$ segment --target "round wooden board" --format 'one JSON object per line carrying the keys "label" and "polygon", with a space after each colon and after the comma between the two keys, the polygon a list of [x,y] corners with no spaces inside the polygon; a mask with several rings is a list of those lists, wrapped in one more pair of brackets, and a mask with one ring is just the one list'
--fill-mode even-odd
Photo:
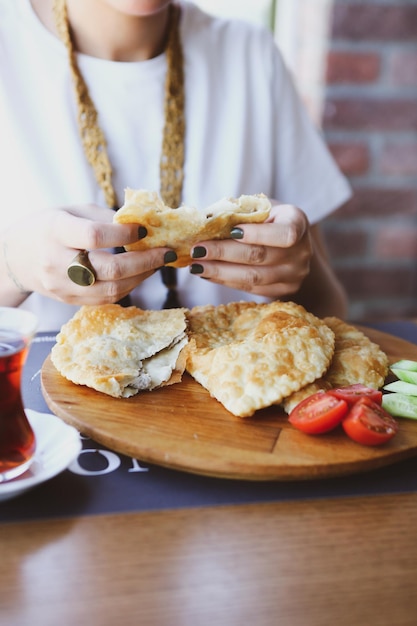
{"label": "round wooden board", "polygon": [[[322,478],[351,474],[380,467],[417,454],[417,421],[401,419],[399,434],[386,445],[376,448],[362,446],[349,440],[340,429],[322,436],[308,436],[296,430],[290,425],[284,412],[278,406],[258,411],[252,418],[237,418],[230,413],[202,387],[186,374],[181,383],[150,392],[142,392],[130,399],[116,399],[86,387],[74,385],[59,374],[48,357],[43,364],[41,381],[43,394],[51,411],[89,437],[115,451],[150,463],[192,473],[234,479],[259,480],[292,480]],[[388,354],[391,363],[403,358],[417,360],[417,346],[403,340],[379,331],[360,327],[362,331]]]}

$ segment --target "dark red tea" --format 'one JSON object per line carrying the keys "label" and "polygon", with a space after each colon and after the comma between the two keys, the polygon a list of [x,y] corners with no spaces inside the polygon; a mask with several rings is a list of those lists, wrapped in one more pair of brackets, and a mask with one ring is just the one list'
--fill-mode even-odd
{"label": "dark red tea", "polygon": [[19,468],[26,466],[32,457],[35,449],[35,439],[33,431],[28,421],[23,407],[20,386],[23,367],[29,347],[27,343],[18,336],[0,331],[0,482],[6,478],[10,478],[20,473]]}

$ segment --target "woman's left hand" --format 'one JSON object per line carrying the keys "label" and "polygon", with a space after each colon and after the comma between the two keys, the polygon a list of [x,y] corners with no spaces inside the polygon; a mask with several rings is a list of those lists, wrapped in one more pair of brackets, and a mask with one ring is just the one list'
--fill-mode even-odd
{"label": "woman's left hand", "polygon": [[190,266],[191,273],[196,274],[220,284],[256,295],[277,299],[297,293],[309,272],[313,249],[309,222],[304,212],[292,205],[273,204],[270,215],[267,221],[261,224],[244,224],[232,230],[230,240],[213,240],[199,243],[193,248],[192,255],[196,262]]}

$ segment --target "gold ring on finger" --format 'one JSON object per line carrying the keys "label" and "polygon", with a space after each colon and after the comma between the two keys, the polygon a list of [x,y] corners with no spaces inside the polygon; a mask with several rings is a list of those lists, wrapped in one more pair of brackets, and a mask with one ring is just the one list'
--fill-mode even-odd
{"label": "gold ring on finger", "polygon": [[67,269],[67,274],[71,281],[80,286],[90,286],[94,284],[96,280],[96,272],[89,259],[88,251],[82,249],[74,258],[69,265]]}

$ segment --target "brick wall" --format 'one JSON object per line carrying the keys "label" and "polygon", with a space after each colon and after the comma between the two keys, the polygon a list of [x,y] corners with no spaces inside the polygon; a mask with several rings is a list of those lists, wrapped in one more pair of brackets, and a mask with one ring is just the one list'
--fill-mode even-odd
{"label": "brick wall", "polygon": [[417,315],[417,0],[334,0],[330,11],[327,56],[325,67],[325,97],[322,115],[322,126],[329,145],[341,168],[349,178],[354,190],[354,198],[325,224],[325,235],[334,266],[350,297],[350,318],[355,321]]}

